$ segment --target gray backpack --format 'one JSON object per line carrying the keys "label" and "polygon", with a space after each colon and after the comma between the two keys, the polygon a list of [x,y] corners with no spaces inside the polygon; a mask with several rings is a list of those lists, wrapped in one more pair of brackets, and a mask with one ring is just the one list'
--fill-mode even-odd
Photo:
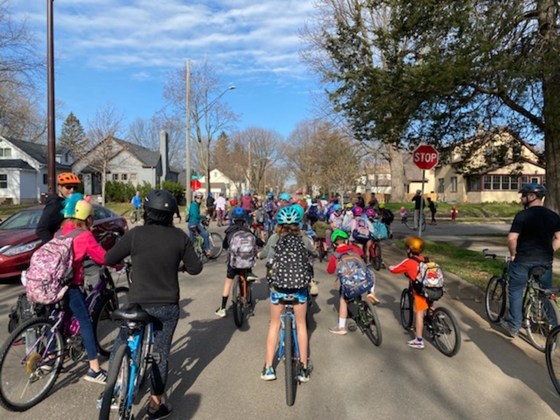
{"label": "gray backpack", "polygon": [[241,230],[233,234],[229,246],[230,264],[232,268],[241,269],[246,269],[251,268],[255,265],[256,257],[256,237],[250,232]]}

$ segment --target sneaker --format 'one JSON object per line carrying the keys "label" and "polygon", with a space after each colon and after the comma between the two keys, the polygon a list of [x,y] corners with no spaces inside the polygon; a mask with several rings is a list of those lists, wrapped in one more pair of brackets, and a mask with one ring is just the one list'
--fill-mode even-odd
{"label": "sneaker", "polygon": [[[118,398],[113,397],[111,403],[110,410],[118,410],[119,406],[117,399]],[[104,395],[105,391],[103,391],[99,396],[97,402],[97,409],[100,410],[102,405]]]}
{"label": "sneaker", "polygon": [[500,327],[503,331],[505,335],[512,338],[516,338],[518,336],[518,332],[511,328],[508,322],[504,320],[502,320],[499,325]]}
{"label": "sneaker", "polygon": [[369,293],[366,295],[366,299],[372,303],[374,305],[376,305],[380,303],[380,302],[373,293]]}
{"label": "sneaker", "polygon": [[298,374],[298,381],[301,383],[305,383],[309,381],[310,377],[309,373],[309,369],[303,367],[299,369]]}
{"label": "sneaker", "polygon": [[96,372],[91,369],[89,369],[87,373],[84,377],[85,380],[91,382],[101,384],[106,384],[107,378],[107,373],[105,370],[101,369],[97,372]]}
{"label": "sneaker", "polygon": [[215,313],[218,317],[222,318],[226,317],[226,309],[224,308],[219,307],[215,312]]}
{"label": "sneaker", "polygon": [[267,381],[271,381],[276,379],[276,376],[274,368],[271,366],[265,366],[262,371],[260,378],[263,380]]}
{"label": "sneaker", "polygon": [[246,280],[249,282],[254,282],[258,280],[260,278],[251,271],[248,271],[246,275]]}
{"label": "sneaker", "polygon": [[147,413],[147,418],[150,420],[154,420],[167,418],[171,413],[172,410],[165,404],[161,403],[157,410],[153,410],[151,407],[148,408]]}
{"label": "sneaker", "polygon": [[313,296],[318,296],[319,293],[318,284],[315,280],[311,280],[310,283],[310,295]]}
{"label": "sneaker", "polygon": [[329,330],[332,334],[339,335],[346,335],[347,333],[347,329],[345,328],[340,328],[337,326],[338,327],[330,328]]}
{"label": "sneaker", "polygon": [[424,349],[424,344],[423,340],[419,340],[415,338],[415,339],[408,341],[407,344],[409,347],[419,349]]}

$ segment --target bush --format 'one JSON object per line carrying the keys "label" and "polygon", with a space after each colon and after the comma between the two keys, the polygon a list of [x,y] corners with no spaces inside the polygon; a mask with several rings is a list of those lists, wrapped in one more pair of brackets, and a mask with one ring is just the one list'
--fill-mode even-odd
{"label": "bush", "polygon": [[[108,181],[106,184],[105,194],[106,192],[106,202],[112,202],[129,203],[138,190],[142,199],[146,197],[148,193],[154,189],[149,183],[145,182],[141,185],[135,186],[130,183],[124,183],[116,181]],[[165,181],[163,184],[163,188],[171,192],[179,204],[183,203],[185,198],[184,189],[179,182]]]}

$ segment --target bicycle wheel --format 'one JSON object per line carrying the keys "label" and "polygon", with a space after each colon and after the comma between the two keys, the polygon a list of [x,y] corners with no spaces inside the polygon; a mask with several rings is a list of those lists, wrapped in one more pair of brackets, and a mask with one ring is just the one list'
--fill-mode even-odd
{"label": "bicycle wheel", "polygon": [[451,312],[447,308],[439,307],[433,311],[432,317],[433,339],[438,349],[446,356],[451,357],[459,352],[461,344],[461,334],[456,320]]}
{"label": "bicycle wheel", "polygon": [[372,343],[376,346],[380,346],[382,342],[382,334],[380,322],[374,306],[370,302],[366,300],[362,300],[360,303],[363,316],[363,320],[360,320],[363,330]]}
{"label": "bicycle wheel", "polygon": [[153,326],[150,322],[144,326],[144,330],[142,331],[142,335],[140,355],[139,359],[137,363],[138,367],[137,374],[135,379],[134,394],[135,399],[132,403],[139,403],[138,398],[141,397],[139,390],[143,386],[147,376],[146,374],[151,366],[149,362],[149,358],[151,354],[153,345],[152,341],[153,337]]}
{"label": "bicycle wheel", "polygon": [[546,345],[546,351],[545,349],[547,367],[548,373],[556,390],[560,395],[560,326],[557,326],[552,330],[547,338]]}
{"label": "bicycle wheel", "polygon": [[507,293],[505,285],[506,284],[503,278],[496,276],[492,276],[488,283],[485,294],[485,310],[488,320],[492,322],[499,322],[505,314],[506,306]]}
{"label": "bicycle wheel", "polygon": [[318,249],[317,247],[319,261],[322,262],[323,262],[326,256],[326,253],[322,242],[320,240],[318,243]]}
{"label": "bicycle wheel", "polygon": [[560,317],[559,311],[555,301],[540,293],[534,295],[529,304],[527,311],[529,324],[527,328],[527,333],[529,341],[540,351],[545,351],[546,340],[552,328],[558,325],[558,321]]}
{"label": "bicycle wheel", "polygon": [[401,324],[405,330],[409,330],[412,326],[413,320],[413,310],[412,293],[408,288],[403,290],[401,294],[400,305]]}
{"label": "bicycle wheel", "polygon": [[21,412],[33,407],[45,398],[53,386],[61,370],[64,354],[64,340],[61,333],[56,329],[53,336],[51,330],[54,324],[51,320],[44,318],[37,318],[26,321],[16,328],[8,338],[0,351],[0,404],[8,410]]}
{"label": "bicycle wheel", "polygon": [[293,336],[292,319],[290,316],[286,316],[284,341],[285,351],[285,358],[284,362],[285,368],[285,377],[286,399],[287,406],[292,406],[295,401],[295,397],[297,378],[296,362],[293,349],[294,342],[293,341]]}
{"label": "bicycle wheel", "polygon": [[242,280],[239,275],[235,275],[233,280],[232,301],[232,306],[234,323],[238,328],[242,327],[244,322],[243,303],[243,293],[241,285]]}
{"label": "bicycle wheel", "polygon": [[373,257],[370,255],[372,266],[378,272],[381,268],[382,262],[382,258],[381,247],[379,243],[380,242],[374,241],[372,246],[373,248]]}
{"label": "bicycle wheel", "polygon": [[128,287],[118,287],[113,290],[109,290],[107,294],[99,301],[94,310],[92,316],[92,323],[96,336],[97,343],[100,354],[107,356],[111,353],[112,347],[120,328],[121,322],[112,320],[112,315],[115,310],[121,308],[128,303]]}
{"label": "bicycle wheel", "polygon": [[[99,417],[100,420],[106,420],[111,418],[118,419],[132,419],[132,402],[127,397],[130,379],[130,360],[128,346],[123,343],[118,349],[115,354],[103,394]],[[111,407],[115,408],[116,410],[111,411]]]}
{"label": "bicycle wheel", "polygon": [[209,234],[210,248],[210,254],[209,259],[217,259],[221,254],[223,250],[223,239],[221,235],[215,232],[210,232]]}

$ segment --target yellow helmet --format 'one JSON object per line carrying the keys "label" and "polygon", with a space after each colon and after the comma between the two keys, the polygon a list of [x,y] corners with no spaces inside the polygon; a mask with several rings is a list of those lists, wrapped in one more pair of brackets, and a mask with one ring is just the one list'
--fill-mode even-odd
{"label": "yellow helmet", "polygon": [[424,241],[419,237],[415,236],[408,236],[404,241],[405,246],[414,254],[418,255],[422,253],[424,249],[425,245]]}
{"label": "yellow helmet", "polygon": [[385,203],[379,203],[379,209],[384,209],[385,207]]}
{"label": "yellow helmet", "polygon": [[347,209],[351,209],[353,207],[353,203],[351,202],[349,202],[345,204],[345,208]]}
{"label": "yellow helmet", "polygon": [[92,215],[93,211],[93,207],[92,206],[88,201],[84,200],[81,200],[76,203],[75,212],[73,218],[85,221],[88,217]]}
{"label": "yellow helmet", "polygon": [[72,218],[85,221],[93,212],[93,208],[89,201],[90,197],[85,197],[80,193],[74,193],[69,197],[64,200],[63,214],[65,218]]}

